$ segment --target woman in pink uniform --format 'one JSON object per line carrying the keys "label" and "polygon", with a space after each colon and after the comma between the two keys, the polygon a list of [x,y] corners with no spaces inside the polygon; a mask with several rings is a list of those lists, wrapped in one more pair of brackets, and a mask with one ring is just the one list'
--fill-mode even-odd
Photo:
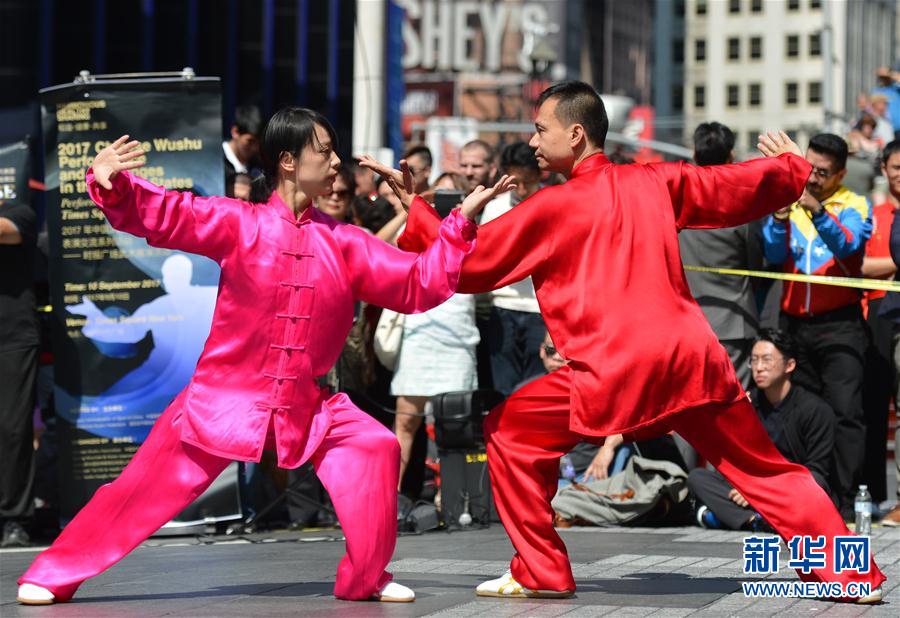
{"label": "woman in pink uniform", "polygon": [[262,154],[271,196],[265,204],[167,191],[126,171],[143,166],[142,150],[125,135],[98,154],[87,174],[88,192],[115,228],[147,239],[149,245],[207,255],[221,266],[219,290],[211,331],[191,381],[160,416],[145,443],[115,481],[100,488],[49,549],[40,554],[19,581],[18,601],[28,604],[46,604],[69,600],[82,582],[113,565],[202,493],[231,460],[259,461],[264,447],[275,449],[280,467],[295,468],[310,459],[331,497],[346,538],[346,553],[336,572],[335,597],[351,600],[413,601],[414,591],[393,582],[385,570],[395,546],[399,447],[393,434],[358,408],[342,393],[332,396],[316,382],[334,363],[351,326],[355,299],[401,312],[423,312],[443,302],[455,292],[463,257],[473,250],[476,227],[472,219],[494,195],[511,187],[509,179],[473,194],[440,227],[440,241],[423,253],[404,253],[352,225],[340,223],[312,207],[313,198],[330,193],[340,162],[334,150],[335,131],[321,114],[302,108],[285,108],[271,117],[262,139]]}

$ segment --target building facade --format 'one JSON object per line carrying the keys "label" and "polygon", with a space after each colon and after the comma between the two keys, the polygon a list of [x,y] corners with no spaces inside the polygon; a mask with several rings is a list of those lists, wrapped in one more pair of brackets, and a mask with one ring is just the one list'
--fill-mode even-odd
{"label": "building facade", "polygon": [[858,92],[867,91],[874,85],[876,68],[893,60],[897,7],[894,0],[875,0],[863,2],[847,0],[687,0],[685,7],[684,80],[685,139],[689,140],[691,129],[701,122],[716,120],[735,130],[738,149],[750,151],[755,148],[757,134],[763,130],[781,128],[804,143],[811,135],[826,129],[842,134],[855,116],[855,99]]}

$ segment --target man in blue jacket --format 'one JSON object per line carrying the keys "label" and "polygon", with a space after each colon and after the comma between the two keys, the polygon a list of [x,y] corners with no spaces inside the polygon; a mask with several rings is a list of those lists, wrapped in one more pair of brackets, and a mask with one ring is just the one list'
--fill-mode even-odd
{"label": "man in blue jacket", "polygon": [[[862,471],[865,447],[865,429],[862,402],[865,351],[867,342],[862,316],[859,291],[851,288],[785,281],[782,290],[780,327],[798,341],[799,351],[795,382],[822,396],[835,411],[837,418],[835,437],[836,478],[835,489],[842,515],[847,519],[853,518],[853,501]],[[764,254],[769,263],[782,264],[785,272],[860,278],[865,244],[871,232],[871,208],[868,200],[843,186],[848,150],[846,142],[836,134],[818,134],[811,139],[806,155],[813,168],[805,190],[797,202],[770,215],[763,228]]]}

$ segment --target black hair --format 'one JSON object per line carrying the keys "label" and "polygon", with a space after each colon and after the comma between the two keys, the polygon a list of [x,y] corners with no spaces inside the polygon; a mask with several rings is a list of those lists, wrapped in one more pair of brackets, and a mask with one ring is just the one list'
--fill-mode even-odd
{"label": "black hair", "polygon": [[581,124],[589,141],[596,147],[600,148],[604,146],[609,127],[609,122],[606,110],[601,98],[594,88],[587,83],[575,80],[570,80],[557,83],[544,90],[539,96],[536,103],[537,109],[550,98],[559,99],[555,112],[556,117],[565,124]]}
{"label": "black hair", "polygon": [[421,156],[424,160],[426,166],[431,167],[433,164],[433,157],[430,149],[426,146],[422,144],[414,145],[407,149],[401,158],[408,159],[413,156]]}
{"label": "black hair", "polygon": [[483,150],[485,154],[485,160],[492,163],[495,159],[496,153],[493,147],[485,141],[480,139],[475,139],[466,143],[460,148],[460,152],[470,150],[475,148],[479,148]]}
{"label": "black hair", "polygon": [[351,202],[351,208],[354,216],[360,223],[364,227],[376,234],[386,223],[393,219],[396,213],[393,205],[384,198],[380,196],[366,195],[356,195]]}
{"label": "black hair", "polygon": [[811,150],[819,154],[831,157],[836,167],[833,171],[836,172],[845,168],[848,155],[848,146],[846,141],[838,135],[827,133],[820,133],[811,138],[808,147]]}
{"label": "black hair", "polygon": [[236,127],[240,134],[244,134],[249,133],[255,136],[259,137],[262,127],[262,117],[259,108],[255,105],[248,104],[239,106],[235,110],[233,127]]}
{"label": "black hair", "polygon": [[895,154],[900,153],[900,140],[893,140],[884,146],[882,153],[882,164],[886,166],[888,161],[891,156]]}
{"label": "black hair", "polygon": [[296,107],[286,107],[276,112],[268,121],[263,131],[260,144],[260,152],[264,173],[260,177],[265,184],[267,199],[276,186],[278,179],[279,162],[282,154],[286,152],[298,157],[303,149],[317,142],[315,126],[320,124],[328,133],[332,141],[332,147],[337,148],[337,138],[335,130],[327,119],[321,114],[311,109]]}
{"label": "black hair", "polygon": [[539,165],[535,155],[535,150],[523,141],[517,141],[508,145],[501,151],[500,160],[500,167],[506,172],[510,166],[531,169],[539,172]]}
{"label": "black hair", "polygon": [[754,340],[754,344],[761,342],[768,342],[774,345],[777,350],[781,353],[785,360],[792,359],[796,360],[798,356],[798,347],[794,338],[788,333],[778,329],[770,328],[764,328],[759,330],[757,335]]}
{"label": "black hair", "polygon": [[694,157],[696,164],[701,166],[714,165],[719,165],[727,163],[735,144],[735,135],[728,127],[718,122],[710,122],[698,125],[693,134],[694,152]]}
{"label": "black hair", "polygon": [[458,173],[452,172],[442,172],[435,180],[430,189],[435,189],[438,184],[445,178],[450,178],[453,183],[456,190],[466,190],[467,184],[465,177]]}
{"label": "black hair", "polygon": [[355,194],[356,186],[355,178],[351,168],[343,163],[338,168],[337,173],[343,180],[347,187],[352,197]]}

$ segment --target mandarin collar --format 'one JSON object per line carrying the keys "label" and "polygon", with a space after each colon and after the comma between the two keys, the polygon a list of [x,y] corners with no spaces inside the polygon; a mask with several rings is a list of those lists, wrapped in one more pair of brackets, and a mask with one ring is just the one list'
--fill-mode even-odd
{"label": "mandarin collar", "polygon": [[612,164],[603,152],[599,152],[590,156],[579,163],[573,168],[570,178],[575,178],[581,175],[597,170]]}
{"label": "mandarin collar", "polygon": [[300,224],[306,223],[312,220],[313,214],[315,207],[312,201],[303,211],[299,217],[295,216],[292,209],[283,201],[277,191],[273,191],[268,201],[268,205],[275,208],[280,216],[291,223]]}

